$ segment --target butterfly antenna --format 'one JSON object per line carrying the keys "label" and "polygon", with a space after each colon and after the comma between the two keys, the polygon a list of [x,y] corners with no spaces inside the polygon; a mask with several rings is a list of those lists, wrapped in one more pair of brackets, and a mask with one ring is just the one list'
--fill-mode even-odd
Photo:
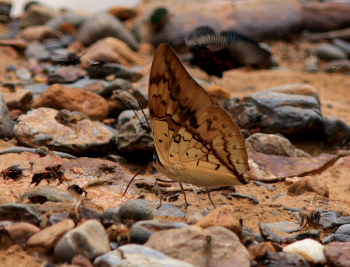
{"label": "butterfly antenna", "polygon": [[[144,116],[147,123],[148,127],[146,130],[148,135],[149,135],[151,139],[153,139],[150,133],[150,125],[143,110],[141,103],[138,101],[139,106]],[[141,125],[142,128],[146,128],[142,122],[140,118],[137,114],[130,101],[128,101],[129,104],[135,115],[139,121]]]}

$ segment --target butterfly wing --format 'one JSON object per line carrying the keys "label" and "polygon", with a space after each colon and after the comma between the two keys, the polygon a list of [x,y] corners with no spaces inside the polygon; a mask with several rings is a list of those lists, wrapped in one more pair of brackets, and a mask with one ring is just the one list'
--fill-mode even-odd
{"label": "butterfly wing", "polygon": [[189,75],[171,48],[163,43],[156,51],[151,70],[149,92],[149,102],[150,120],[160,164],[160,171],[175,181],[207,186],[216,185],[220,186],[247,183],[245,173],[248,169],[248,158],[245,146],[245,141],[239,129],[230,116],[223,108],[213,105],[213,101],[206,91],[195,82],[193,78]]}
{"label": "butterfly wing", "polygon": [[213,105],[213,101],[207,92],[200,87],[186,71],[177,57],[170,47],[165,44],[161,44],[156,51],[151,70],[149,85],[149,110],[151,126],[153,132],[155,145],[158,155],[162,162],[170,162],[171,155],[169,155],[170,144],[180,128],[190,117],[204,107]]}

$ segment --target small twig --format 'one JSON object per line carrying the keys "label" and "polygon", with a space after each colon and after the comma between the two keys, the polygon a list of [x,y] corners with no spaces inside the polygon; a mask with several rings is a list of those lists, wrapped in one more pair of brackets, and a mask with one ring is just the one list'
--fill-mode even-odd
{"label": "small twig", "polygon": [[[19,147],[11,147],[0,151],[0,155],[11,153],[17,153],[19,154],[25,152],[36,153],[36,149],[35,148]],[[56,151],[49,150],[51,151],[51,152],[60,157],[70,159],[76,159],[78,158],[74,156],[67,153]]]}

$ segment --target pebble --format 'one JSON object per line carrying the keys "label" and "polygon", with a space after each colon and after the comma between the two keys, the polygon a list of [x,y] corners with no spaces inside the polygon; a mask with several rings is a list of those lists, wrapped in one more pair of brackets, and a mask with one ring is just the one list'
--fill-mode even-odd
{"label": "pebble", "polygon": [[3,139],[9,138],[10,140],[13,136],[13,129],[14,125],[11,119],[9,111],[7,106],[5,103],[4,98],[2,94],[0,94],[0,138]]}
{"label": "pebble", "polygon": [[73,88],[59,84],[54,84],[45,91],[41,98],[37,99],[33,105],[33,108],[45,107],[59,109],[66,109],[72,111],[78,111],[83,113],[93,120],[102,120],[106,118],[109,113],[107,100],[91,92],[85,91],[82,89],[77,88]]}
{"label": "pebble", "polygon": [[48,78],[48,82],[49,84],[60,83],[71,83],[76,81],[79,79],[84,77],[87,73],[87,71],[80,68],[81,67],[73,66],[66,66],[68,67],[63,67],[54,72],[49,73]]}
{"label": "pebble", "polygon": [[24,53],[27,58],[34,58],[39,61],[45,61],[49,60],[50,56],[50,54],[48,50],[40,43],[36,41],[29,43]]}
{"label": "pebble", "polygon": [[12,224],[14,225],[10,225],[3,227],[5,228],[14,244],[19,244],[23,246],[27,243],[28,239],[35,234],[40,231],[40,228],[30,223],[24,222],[20,222],[16,223]]}
{"label": "pebble", "polygon": [[71,262],[74,256],[80,254],[89,259],[93,259],[106,253],[110,251],[109,240],[106,232],[104,228],[101,223],[95,220],[88,220],[81,225],[68,232],[63,236],[55,247],[54,252],[55,258],[61,262]]}
{"label": "pebble", "polygon": [[341,39],[335,38],[333,40],[332,38],[332,43],[337,47],[344,51],[349,57],[350,55],[350,43],[347,42]]}
{"label": "pebble", "polygon": [[332,228],[333,223],[336,221],[337,217],[337,216],[336,212],[332,211],[328,211],[330,212],[326,212],[322,213],[318,223],[323,226],[323,229],[327,229]]}
{"label": "pebble", "polygon": [[258,186],[263,186],[269,189],[277,189],[277,187],[273,185],[273,186],[267,184],[259,181],[254,181],[254,184]]}
{"label": "pebble", "polygon": [[324,253],[329,265],[329,266],[336,267],[348,267],[350,262],[350,252],[349,254],[350,248],[350,242],[334,242],[325,246],[325,250]]}
{"label": "pebble", "polygon": [[157,216],[164,216],[173,217],[177,217],[181,218],[185,216],[185,213],[183,212],[179,209],[172,205],[167,203],[163,203],[160,208],[156,209],[154,209],[153,214]]}
{"label": "pebble", "polygon": [[342,146],[346,144],[350,138],[350,126],[347,125],[344,121],[339,118],[335,116],[325,115],[324,118],[324,129],[323,129],[325,136],[326,141],[331,144],[335,145]]}
{"label": "pebble", "polygon": [[171,258],[167,256],[163,253],[147,247],[139,245],[133,244],[125,245],[115,250],[105,254],[95,259],[94,264],[95,267],[106,267],[129,266],[166,266],[191,267],[195,266],[186,262]]}
{"label": "pebble", "polygon": [[347,56],[345,52],[337,47],[333,45],[329,44],[322,43],[321,45],[320,43],[316,49],[316,55],[322,59],[330,61],[331,60],[336,60],[347,59]]}
{"label": "pebble", "polygon": [[124,79],[118,78],[117,78],[111,82],[106,86],[105,85],[104,89],[97,93],[105,98],[107,98],[111,96],[114,90],[120,89],[125,91],[134,90],[132,83]]}
{"label": "pebble", "polygon": [[232,206],[224,205],[226,206],[221,206],[213,210],[207,215],[202,219],[198,221],[195,225],[204,229],[214,226],[220,226],[225,228],[235,233],[242,242],[243,238],[242,223],[238,217],[234,215],[236,209]]}
{"label": "pebble", "polygon": [[32,76],[32,73],[27,69],[17,69],[16,71],[16,75],[18,79],[27,81],[31,80]]}
{"label": "pebble", "polygon": [[129,220],[133,220],[137,221],[142,220],[149,220],[153,219],[154,214],[153,209],[149,202],[143,199],[132,199],[125,202],[121,205],[118,208],[114,209],[115,215],[112,215],[113,218],[114,216],[118,218],[123,222]]}
{"label": "pebble", "polygon": [[298,196],[309,192],[313,192],[324,197],[329,198],[329,190],[327,184],[323,180],[314,178],[315,177],[310,176],[306,176],[291,185],[288,189],[288,194],[294,196]]}
{"label": "pebble", "polygon": [[251,196],[240,193],[231,193],[230,195],[234,197],[246,198],[252,200],[254,204],[259,204],[259,200],[254,196]]}
{"label": "pebble", "polygon": [[51,85],[43,84],[34,84],[32,85],[28,85],[24,87],[25,90],[29,90],[30,91],[34,94],[43,94],[50,86]]}
{"label": "pebble", "polygon": [[73,229],[75,225],[73,221],[71,220],[64,220],[46,228],[36,233],[30,237],[27,243],[29,251],[37,252],[42,253],[46,253],[52,250],[63,236],[69,231]]}
{"label": "pebble", "polygon": [[67,190],[61,189],[54,186],[37,186],[39,187],[30,188],[23,194],[21,195],[21,199],[28,199],[33,203],[38,203],[42,204],[46,202],[46,201],[55,202],[61,202],[72,201],[73,197],[69,194]]}
{"label": "pebble", "polygon": [[143,220],[145,221],[140,221],[133,224],[130,230],[130,242],[133,243],[142,244],[146,243],[152,234],[159,231],[171,229],[176,229],[189,226],[187,224],[179,222],[175,222],[163,220]]}
{"label": "pebble", "polygon": [[286,138],[278,135],[270,134],[259,133],[255,133],[246,139],[246,145],[247,149],[250,149],[262,153],[290,157],[312,157],[307,153],[294,147],[290,141]]}
{"label": "pebble", "polygon": [[185,213],[185,217],[184,217],[186,221],[187,224],[192,225],[196,223],[202,219],[203,219],[204,216],[200,213],[196,211],[189,211]]}
{"label": "pebble", "polygon": [[[113,149],[115,140],[115,134],[101,126],[97,123],[85,118],[76,112],[65,111],[64,113],[51,108],[38,108],[25,115],[20,116],[17,123],[14,128],[14,132],[18,141],[30,147],[35,147],[44,145],[51,149],[60,149],[72,154],[79,155],[88,152],[105,152]],[[60,123],[58,120],[58,114],[62,115]],[[68,121],[73,118],[72,122]]]}
{"label": "pebble", "polygon": [[291,254],[295,253],[309,262],[316,264],[323,264],[327,263],[327,261],[324,254],[324,246],[318,242],[312,239],[306,238],[308,239],[300,240],[302,241],[297,241],[283,248],[283,252],[285,252]]}
{"label": "pebble", "polygon": [[268,252],[267,257],[269,261],[269,266],[274,266],[303,267],[310,267],[309,263],[304,259],[297,254],[291,254],[280,252]]}
{"label": "pebble", "polygon": [[198,267],[215,266],[235,266],[246,267],[250,266],[250,256],[248,251],[241,243],[236,234],[225,228],[216,226],[205,229],[195,226],[190,226],[177,229],[173,229],[157,232],[152,235],[145,245],[158,251],[165,253],[167,256],[188,262]]}
{"label": "pebble", "polygon": [[38,226],[43,219],[40,211],[38,210],[37,205],[17,204],[3,204],[5,205],[0,205],[0,221],[3,220],[10,220],[16,222],[27,222]]}

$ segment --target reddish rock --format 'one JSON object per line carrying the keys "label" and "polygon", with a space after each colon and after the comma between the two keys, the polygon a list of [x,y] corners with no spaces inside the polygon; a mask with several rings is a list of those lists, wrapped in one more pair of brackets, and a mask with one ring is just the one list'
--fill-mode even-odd
{"label": "reddish rock", "polygon": [[44,107],[48,107],[53,108],[58,110],[62,109],[66,109],[72,111],[79,111],[84,113],[94,120],[102,120],[107,117],[109,112],[108,107],[108,102],[102,97],[94,93],[83,90],[83,89],[67,87],[60,84],[55,84],[48,88],[45,92],[41,97],[34,102],[33,107],[35,108]]}
{"label": "reddish rock", "polygon": [[0,87],[0,91],[4,98],[6,104],[9,110],[17,109],[18,110],[25,111],[25,112],[32,108],[32,101],[33,95],[31,91],[23,89],[19,89],[13,92],[11,92],[8,88]]}
{"label": "reddish rock", "polygon": [[30,237],[27,243],[29,250],[30,250],[43,253],[49,252],[50,250],[54,248],[61,238],[69,231],[74,228],[75,224],[72,220],[65,220],[58,223],[48,227]]}
{"label": "reddish rock", "polygon": [[220,226],[228,229],[235,233],[239,238],[242,242],[243,238],[243,234],[241,222],[238,218],[234,216],[235,210],[236,209],[232,206],[221,206],[213,210],[206,216],[194,225],[205,229],[212,226]]}
{"label": "reddish rock", "polygon": [[333,242],[325,246],[325,250],[324,253],[326,258],[328,262],[328,265],[332,267],[346,267],[350,266],[350,252],[349,254],[350,248],[350,242]]}
{"label": "reddish rock", "polygon": [[291,185],[288,189],[288,194],[297,196],[309,192],[313,192],[317,194],[328,198],[329,196],[329,190],[327,184],[322,180],[313,178],[312,176],[307,176],[296,182]]}
{"label": "reddish rock", "polygon": [[25,222],[21,222],[8,226],[5,227],[10,236],[12,241],[16,244],[18,244],[25,245],[28,239],[35,234],[40,231],[40,228],[32,224]]}

